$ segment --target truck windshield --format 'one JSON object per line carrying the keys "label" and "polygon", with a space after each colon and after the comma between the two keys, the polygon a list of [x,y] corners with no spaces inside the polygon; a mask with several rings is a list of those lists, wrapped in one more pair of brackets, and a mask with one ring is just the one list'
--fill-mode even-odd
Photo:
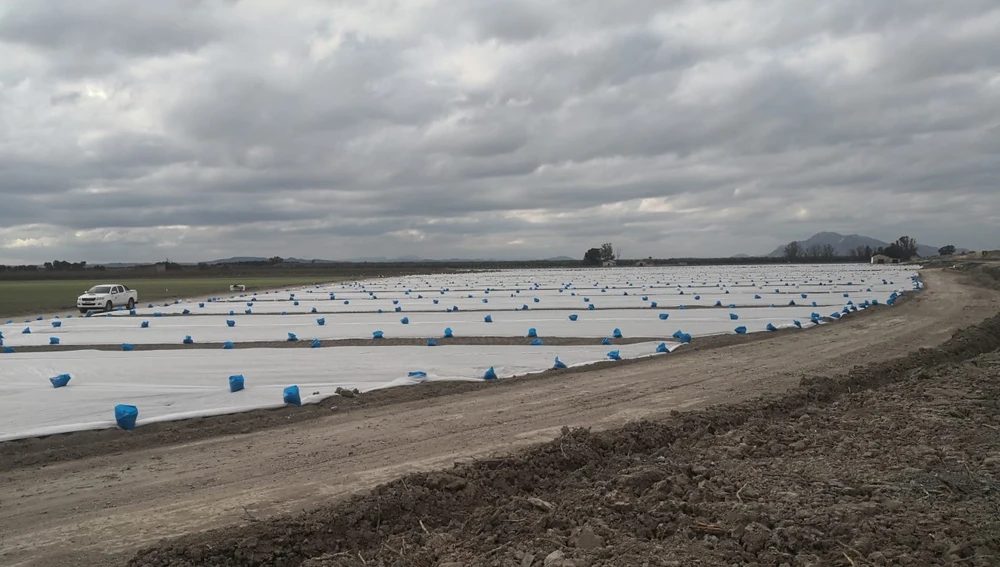
{"label": "truck windshield", "polygon": [[87,292],[93,294],[109,294],[111,291],[111,286],[94,286]]}

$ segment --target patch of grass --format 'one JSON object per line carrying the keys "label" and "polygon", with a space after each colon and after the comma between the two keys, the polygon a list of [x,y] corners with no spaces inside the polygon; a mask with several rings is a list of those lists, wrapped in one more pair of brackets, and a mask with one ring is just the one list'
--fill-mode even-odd
{"label": "patch of grass", "polygon": [[101,283],[120,283],[138,291],[140,305],[163,300],[207,296],[230,296],[229,285],[237,281],[247,286],[247,291],[326,283],[343,280],[335,277],[307,276],[243,278],[221,277],[150,279],[99,280],[91,279],[32,281],[0,281],[0,316],[6,320],[13,317],[29,315],[34,316],[48,314],[76,313],[76,298],[92,286]]}

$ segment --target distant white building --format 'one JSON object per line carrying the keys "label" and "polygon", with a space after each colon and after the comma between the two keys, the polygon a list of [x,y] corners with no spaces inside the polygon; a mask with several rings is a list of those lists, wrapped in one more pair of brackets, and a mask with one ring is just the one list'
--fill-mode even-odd
{"label": "distant white building", "polygon": [[614,260],[607,260],[602,263],[603,268],[604,267],[616,267],[618,263]]}
{"label": "distant white building", "polygon": [[899,264],[899,259],[888,256],[884,254],[874,254],[871,259],[871,265],[894,264]]}

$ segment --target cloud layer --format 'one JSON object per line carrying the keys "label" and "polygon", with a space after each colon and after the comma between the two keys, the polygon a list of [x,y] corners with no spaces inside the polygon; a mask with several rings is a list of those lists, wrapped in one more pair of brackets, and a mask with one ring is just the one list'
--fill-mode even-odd
{"label": "cloud layer", "polygon": [[859,232],[888,240],[906,233],[930,244],[1000,249],[1000,8],[994,0],[912,0],[905,2],[756,0],[663,1],[379,0],[354,1],[188,0],[173,2],[13,0],[0,4],[0,262],[196,260],[238,255],[344,258],[364,256],[497,257],[581,256],[586,248],[611,239],[630,256],[704,256],[762,252],[822,230]]}

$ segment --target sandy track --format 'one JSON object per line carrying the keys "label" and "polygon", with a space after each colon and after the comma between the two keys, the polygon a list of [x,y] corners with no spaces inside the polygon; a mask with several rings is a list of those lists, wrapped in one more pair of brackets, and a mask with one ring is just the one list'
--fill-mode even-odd
{"label": "sandy track", "polygon": [[244,435],[228,435],[190,443],[130,451],[117,455],[81,459],[44,467],[15,469],[0,476],[0,565],[121,565],[134,550],[162,538],[305,508],[370,486],[405,473],[448,466],[454,461],[505,452],[553,437],[563,425],[607,428],[641,417],[653,417],[677,410],[739,400],[792,387],[802,376],[841,374],[857,364],[880,361],[942,343],[957,329],[979,321],[1000,311],[1000,293],[965,284],[954,272],[926,272],[927,291],[875,316],[857,318],[805,332],[784,334],[774,339],[722,347],[693,354],[583,372],[497,384],[431,400],[419,399],[333,415]]}

